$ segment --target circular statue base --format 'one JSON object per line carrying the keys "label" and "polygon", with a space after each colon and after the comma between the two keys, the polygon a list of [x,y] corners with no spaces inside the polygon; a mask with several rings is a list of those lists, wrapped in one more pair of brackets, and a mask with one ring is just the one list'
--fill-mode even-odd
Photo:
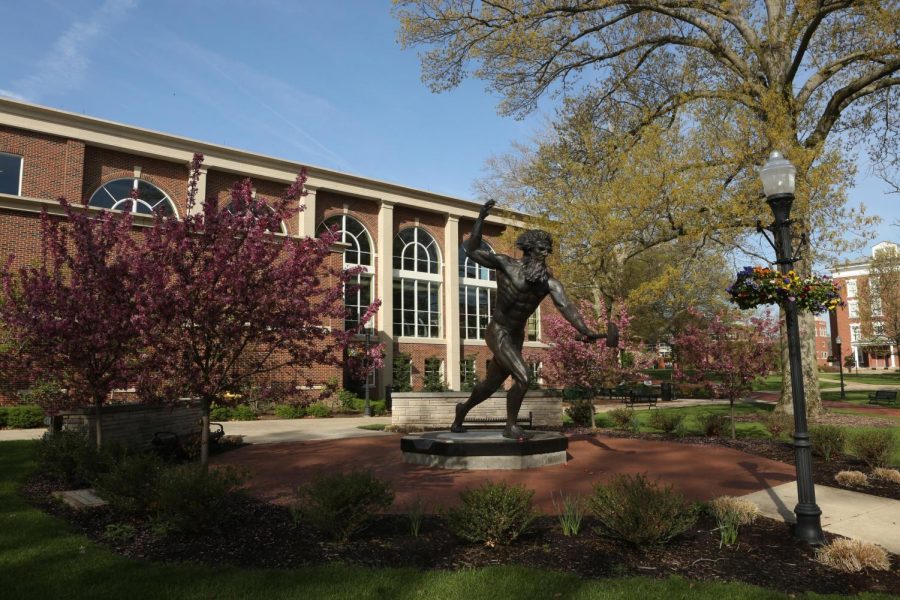
{"label": "circular statue base", "polygon": [[489,470],[498,469],[506,470],[533,468],[566,463],[568,440],[566,436],[556,432],[530,431],[527,438],[518,440],[503,438],[501,429],[471,431],[456,433],[445,431],[428,432],[418,435],[404,436],[400,441],[405,463],[450,469]]}

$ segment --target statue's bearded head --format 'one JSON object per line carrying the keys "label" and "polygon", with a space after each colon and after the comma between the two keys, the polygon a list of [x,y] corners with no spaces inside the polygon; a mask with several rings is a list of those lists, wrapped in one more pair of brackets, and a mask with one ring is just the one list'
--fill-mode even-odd
{"label": "statue's bearded head", "polygon": [[523,263],[525,270],[525,277],[528,282],[546,282],[550,276],[546,264],[546,259],[552,252],[552,237],[548,232],[541,230],[528,230],[519,236],[516,242],[516,246],[523,251]]}

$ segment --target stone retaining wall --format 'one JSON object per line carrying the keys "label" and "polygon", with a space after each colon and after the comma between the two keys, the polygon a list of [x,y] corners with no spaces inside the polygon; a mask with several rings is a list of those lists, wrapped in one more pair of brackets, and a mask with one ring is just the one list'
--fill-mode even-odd
{"label": "stone retaining wall", "polygon": [[[201,433],[201,411],[198,405],[186,404],[169,407],[150,406],[141,404],[105,406],[101,410],[103,443],[119,444],[138,449],[152,449],[152,441],[156,432],[173,432],[182,439]],[[93,437],[95,433],[96,414],[94,409],[80,409],[63,415],[63,428],[68,430],[83,431]]]}
{"label": "stone retaining wall", "polygon": [[[455,407],[457,403],[465,402],[469,396],[468,392],[451,392],[438,393],[416,392],[396,392],[392,394],[392,426],[403,428],[448,429],[455,417]],[[519,413],[520,417],[527,417],[528,413],[532,412],[534,427],[561,427],[563,412],[561,397],[557,393],[540,390],[534,390],[527,393]],[[498,393],[489,398],[469,412],[470,417],[506,417],[506,393]]]}

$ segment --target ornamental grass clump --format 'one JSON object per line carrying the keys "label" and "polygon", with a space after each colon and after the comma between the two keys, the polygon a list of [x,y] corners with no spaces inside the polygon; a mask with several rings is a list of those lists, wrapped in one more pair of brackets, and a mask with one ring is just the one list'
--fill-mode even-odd
{"label": "ornamental grass clump", "polygon": [[812,450],[815,454],[824,458],[825,462],[830,462],[833,458],[843,454],[846,442],[846,429],[833,425],[819,425],[810,427],[809,432]]}
{"label": "ornamental grass clump", "polygon": [[460,494],[461,505],[447,511],[446,516],[449,529],[460,538],[472,542],[480,542],[489,547],[509,544],[528,531],[537,515],[532,505],[533,491],[526,489],[523,485],[512,486],[504,482],[487,482],[482,487],[465,490]]}
{"label": "ornamental grass clump", "polygon": [[835,481],[842,485],[850,487],[865,487],[869,485],[868,478],[866,474],[860,471],[853,471],[845,470],[838,472],[835,476]]}
{"label": "ornamental grass clump", "polygon": [[714,413],[699,414],[696,418],[698,423],[705,436],[710,437],[718,437],[723,435],[727,428],[729,423],[729,418],[725,415]]}
{"label": "ornamental grass clump", "polygon": [[685,532],[695,524],[698,515],[697,507],[670,486],[661,486],[657,483],[649,481],[644,475],[616,476],[610,483],[597,485],[588,502],[588,509],[597,521],[596,531],[600,534],[624,541],[638,547],[664,544],[673,538]]}
{"label": "ornamental grass clump", "polygon": [[674,433],[678,428],[684,419],[684,415],[679,413],[665,412],[658,410],[652,410],[648,420],[648,425],[654,429],[658,429],[666,433]]}
{"label": "ornamental grass clump", "polygon": [[854,454],[871,468],[880,467],[889,467],[891,458],[896,449],[897,441],[891,429],[879,429],[875,430],[861,430],[851,437],[849,445]]}
{"label": "ornamental grass clump", "polygon": [[739,530],[741,526],[752,524],[760,514],[759,507],[749,500],[726,496],[722,496],[710,501],[710,509],[717,522],[720,535],[720,545],[732,545],[736,542]]}
{"label": "ornamental grass clump", "polygon": [[364,528],[376,515],[390,507],[394,499],[394,494],[387,483],[364,471],[352,471],[348,473],[320,474],[315,477],[312,482],[298,489],[296,506],[301,522],[306,522],[341,543],[347,543],[353,535]]}
{"label": "ornamental grass clump", "polygon": [[552,498],[553,505],[556,511],[561,527],[563,535],[568,536],[576,536],[580,531],[585,509],[583,500],[580,497],[567,495],[561,492],[560,495],[560,501],[558,504],[555,498]]}
{"label": "ornamental grass clump", "polygon": [[779,438],[785,433],[790,435],[793,431],[794,421],[792,416],[784,412],[776,411],[771,411],[763,420],[763,425],[773,438]]}
{"label": "ornamental grass clump", "polygon": [[882,548],[874,544],[858,540],[841,538],[816,550],[816,560],[824,565],[843,572],[854,573],[869,569],[886,571],[890,569],[890,562],[887,552]]}
{"label": "ornamental grass clump", "polygon": [[900,470],[879,467],[874,469],[873,469],[871,474],[873,478],[897,484],[900,484]]}
{"label": "ornamental grass clump", "polygon": [[620,407],[611,410],[606,413],[615,428],[622,430],[627,430],[631,428],[635,418],[635,413],[633,409]]}

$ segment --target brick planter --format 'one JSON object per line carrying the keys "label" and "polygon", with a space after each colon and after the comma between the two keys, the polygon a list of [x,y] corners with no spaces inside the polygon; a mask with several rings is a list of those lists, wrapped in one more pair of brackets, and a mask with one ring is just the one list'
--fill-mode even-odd
{"label": "brick planter", "polygon": [[[392,394],[392,426],[402,429],[448,429],[455,417],[455,407],[457,403],[465,402],[469,396],[469,392],[458,392],[453,391],[439,393],[417,392],[396,392]],[[561,427],[563,414],[562,399],[556,392],[534,390],[527,393],[519,413],[520,417],[532,414],[534,427]],[[497,393],[476,407],[468,415],[472,417],[506,417],[506,393]]]}

